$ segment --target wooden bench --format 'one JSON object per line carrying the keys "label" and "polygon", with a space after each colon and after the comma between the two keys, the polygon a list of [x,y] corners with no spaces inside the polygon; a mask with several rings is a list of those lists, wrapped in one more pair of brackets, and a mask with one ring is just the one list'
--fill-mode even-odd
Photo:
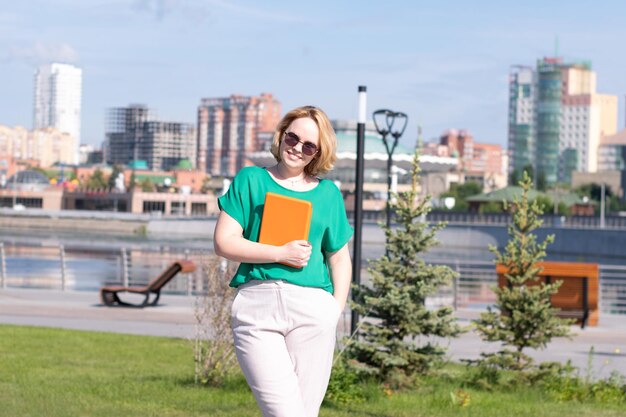
{"label": "wooden bench", "polygon": [[[546,283],[562,281],[557,293],[551,296],[551,302],[553,307],[560,309],[556,316],[567,318],[575,318],[577,323],[583,328],[588,325],[596,326],[599,318],[598,303],[599,280],[598,282],[599,270],[597,264],[564,262],[546,262],[537,263],[544,269],[537,275]],[[505,275],[509,270],[499,263],[496,267],[499,287],[503,287],[508,284]],[[530,282],[526,285],[537,285],[537,282]]]}
{"label": "wooden bench", "polygon": [[[102,302],[107,306],[118,306],[137,307],[154,306],[158,303],[160,296],[160,292],[163,287],[179,273],[190,273],[196,270],[196,266],[192,261],[186,260],[178,260],[169,265],[160,275],[148,284],[144,286],[135,286],[131,287],[119,286],[108,286],[100,288],[100,297]],[[145,298],[141,304],[134,304],[122,301],[119,297],[119,293],[129,293],[142,294]],[[150,295],[154,295],[154,299],[150,301]]]}

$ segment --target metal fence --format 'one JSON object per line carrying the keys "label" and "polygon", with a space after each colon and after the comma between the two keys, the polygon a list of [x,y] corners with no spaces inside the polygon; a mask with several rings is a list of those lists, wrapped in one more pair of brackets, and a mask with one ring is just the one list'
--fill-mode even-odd
{"label": "metal fence", "polygon": [[626,314],[626,266],[616,266],[600,265],[600,292],[599,297],[600,307],[600,311],[604,313],[621,314]]}
{"label": "metal fence", "polygon": [[[621,230],[626,229],[626,216],[622,216],[610,215],[605,217],[603,225],[600,216],[564,216],[548,214],[543,214],[541,218],[543,222],[543,227],[556,227],[586,229],[616,229]],[[507,213],[500,213],[486,214],[462,212],[440,211],[432,211],[427,215],[427,220],[431,222],[445,221],[451,224],[472,225],[480,224],[485,225],[506,225],[511,223],[511,215]]]}
{"label": "metal fence", "polygon": [[166,293],[194,295],[203,294],[206,290],[206,278],[202,268],[210,257],[209,251],[169,248],[165,250],[144,248],[104,248],[51,244],[31,245],[0,242],[0,288],[17,287],[63,290],[94,291],[105,285],[115,284],[139,286],[146,284],[155,278],[171,263],[180,259],[188,259],[196,262],[197,268],[193,273],[177,275],[162,291]]}
{"label": "metal fence", "polygon": [[[206,274],[202,267],[212,256],[209,251],[175,248],[87,248],[80,246],[46,244],[36,245],[15,244],[0,242],[0,288],[12,287],[81,290],[97,290],[100,286],[112,284],[133,285],[144,285],[156,277],[172,262],[178,259],[191,259],[199,266],[194,273],[179,275],[162,290],[166,293],[197,295],[206,292]],[[498,283],[493,262],[477,261],[457,261],[428,259],[428,263],[446,265],[458,272],[458,278],[448,286],[442,288],[426,302],[431,306],[449,305],[455,308],[483,309],[496,302],[492,287]],[[601,313],[626,314],[626,266],[600,265],[600,285],[599,304]]]}
{"label": "metal fence", "polygon": [[[458,276],[454,282],[447,286],[440,289],[437,294],[428,300],[431,306],[451,305],[455,308],[466,308],[483,309],[495,303],[495,295],[492,289],[497,283],[497,276],[495,272],[495,265],[491,262],[472,261],[452,262],[445,260],[431,260],[430,263],[443,265],[447,265],[457,272]],[[599,265],[599,308],[601,313],[616,314],[626,314],[626,266],[608,265]]]}
{"label": "metal fence", "polygon": [[[622,230],[626,229],[626,216],[612,215],[607,215],[604,220],[604,225],[600,216],[565,216],[546,214],[541,216],[544,227],[556,227],[586,229],[603,229]],[[435,222],[444,221],[450,224],[461,225],[496,225],[505,226],[511,223],[511,215],[507,213],[487,213],[483,214],[479,213],[444,211],[430,211],[426,217],[426,221],[431,222]],[[385,217],[385,211],[363,211],[363,219],[367,221],[384,221]],[[352,210],[347,212],[349,218],[353,219],[354,213]]]}

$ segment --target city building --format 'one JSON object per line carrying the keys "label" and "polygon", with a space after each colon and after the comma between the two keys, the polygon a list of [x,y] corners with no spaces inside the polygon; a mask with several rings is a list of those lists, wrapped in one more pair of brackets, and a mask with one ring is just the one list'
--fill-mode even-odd
{"label": "city building", "polygon": [[82,86],[82,69],[69,64],[54,63],[41,66],[35,71],[34,87],[33,129],[55,128],[72,136],[75,144],[74,153],[71,163],[78,163],[78,147],[81,137],[81,108]]}
{"label": "city building", "polygon": [[616,134],[608,136],[604,136],[601,140],[599,148],[598,165],[598,171],[620,170],[621,171],[626,170],[626,128]]}
{"label": "city building", "polygon": [[196,131],[193,124],[160,121],[152,110],[143,105],[129,105],[131,106],[108,109],[106,116],[106,139],[104,147],[106,154],[106,163],[113,165],[128,165],[133,161],[146,161],[148,168],[152,170],[168,170],[174,167],[182,160],[197,161]]}
{"label": "city building", "polygon": [[520,172],[528,166],[534,166],[535,160],[534,144],[535,142],[535,99],[534,95],[535,85],[535,72],[532,67],[520,66],[514,66],[510,75],[509,82],[509,112],[508,135],[508,149],[511,156],[510,160],[509,169],[511,172],[515,171]]}
{"label": "city building", "polygon": [[[131,190],[131,181],[134,177],[135,188],[141,188],[143,182],[149,182],[154,189],[168,190],[171,189],[179,189],[186,193],[202,194],[207,192],[209,178],[206,173],[192,168],[191,161],[183,160],[169,171],[156,171],[148,169],[144,161],[133,162],[127,167],[120,171],[122,175],[123,187],[127,190]],[[113,168],[109,165],[90,165],[80,166],[73,168],[73,176],[84,186],[92,175],[99,169],[106,179],[113,173]]]}
{"label": "city building", "polygon": [[11,158],[14,160],[20,160],[28,158],[27,147],[29,130],[21,126],[17,126],[13,128],[6,126],[0,125],[0,155]]}
{"label": "city building", "polygon": [[205,216],[214,215],[219,212],[216,195],[210,194],[196,194],[161,192],[145,192],[138,190],[123,192],[95,192],[91,190],[78,189],[74,191],[65,190],[62,195],[62,200],[56,210],[74,210],[126,212],[136,214],[155,214],[159,216]]}
{"label": "city building", "polygon": [[[469,211],[475,213],[479,213],[483,211],[483,207],[497,206],[500,211],[515,211],[515,207],[517,203],[522,197],[524,191],[521,186],[513,185],[481,194],[468,197],[466,201],[469,205]],[[595,211],[592,204],[574,193],[566,193],[556,190],[545,193],[532,189],[528,193],[529,200],[535,200],[540,197],[544,198],[565,206],[573,216],[593,216]]]}
{"label": "city building", "polygon": [[520,172],[532,165],[536,182],[540,178],[545,179],[546,184],[553,184],[557,182],[570,182],[572,171],[595,172],[598,168],[598,149],[601,137],[614,134],[617,126],[617,96],[598,94],[596,90],[596,73],[592,70],[590,61],[566,62],[561,58],[543,58],[537,62],[536,68],[525,66],[513,66],[509,82],[509,118],[508,147],[511,154],[509,172]]}
{"label": "city building", "polygon": [[94,164],[100,164],[104,162],[103,157],[103,153],[102,149],[96,149],[93,145],[87,144],[79,144],[79,165]]}
{"label": "city building", "polygon": [[4,156],[17,160],[29,160],[36,161],[36,165],[43,168],[49,167],[55,164],[75,164],[75,159],[76,143],[74,137],[67,133],[55,128],[45,128],[30,130],[20,127],[12,128],[0,125],[0,159]]}
{"label": "city building", "polygon": [[89,190],[79,189],[71,190],[63,187],[47,186],[36,178],[31,178],[33,172],[21,171],[16,188],[8,187],[4,189],[0,188],[0,208],[9,207],[19,207],[52,211],[69,210],[122,212],[137,214],[150,214],[160,216],[208,216],[218,214],[217,197],[213,194],[201,194],[162,192],[144,192],[140,190],[133,191],[119,192],[104,190]]}
{"label": "city building", "polygon": [[259,96],[248,96],[232,95],[226,98],[203,98],[198,109],[198,168],[213,175],[233,176],[243,167],[250,164],[247,159],[249,153],[270,149],[274,131],[280,119],[281,105],[271,94],[264,93]]}
{"label": "city building", "polygon": [[456,158],[458,162],[457,170],[462,182],[474,181],[482,185],[484,191],[489,191],[506,186],[507,182],[507,157],[501,146],[496,144],[488,144],[475,142],[472,134],[466,130],[448,129],[440,136],[439,141],[425,144],[422,152],[427,155]]}
{"label": "city building", "polygon": [[596,173],[574,172],[572,178],[572,187],[578,187],[582,185],[594,183],[607,185],[614,194],[626,202],[626,194],[623,189],[626,189],[626,128],[613,135],[605,136],[601,139],[598,152],[598,170]]}
{"label": "city building", "polygon": [[[215,188],[215,184],[209,185],[206,180],[206,173],[191,169],[191,163],[187,161],[179,164],[173,171],[157,172],[150,170],[137,170],[127,169],[123,171],[123,177],[126,182],[126,186],[110,188],[106,186],[98,189],[57,184],[48,180],[47,176],[37,170],[30,170],[23,166],[17,168],[16,172],[0,182],[0,207],[17,207],[55,211],[62,210],[111,211],[139,214],[146,213],[167,216],[200,216],[215,215],[218,211]],[[77,182],[84,184],[97,170],[101,171],[107,180],[114,170],[107,166],[77,166],[69,168],[68,174],[76,178]],[[140,185],[147,180],[154,185],[147,191]],[[128,183],[133,176],[138,183],[132,190]],[[0,159],[0,167],[4,160]]]}
{"label": "city building", "polygon": [[626,170],[613,170],[600,171],[592,173],[586,172],[572,172],[572,182],[571,186],[575,189],[585,185],[594,184],[600,185],[605,184],[610,189],[611,193],[615,195],[624,201],[626,201],[626,195],[624,191],[626,188]]}
{"label": "city building", "polygon": [[[365,131],[364,152],[364,176],[363,193],[364,197],[363,206],[364,210],[384,211],[388,185],[387,168],[388,155],[381,136],[377,132],[372,122],[367,122]],[[337,141],[337,158],[333,170],[323,175],[324,178],[334,181],[343,193],[347,211],[352,212],[354,205],[356,159],[356,140],[357,122],[348,120],[332,120],[331,122],[336,133]],[[436,196],[448,190],[450,182],[458,182],[458,176],[453,173],[459,161],[455,158],[421,154],[419,158],[422,179],[420,192]],[[398,143],[392,158],[392,169],[391,188],[392,192],[408,191],[411,187],[411,171],[414,151]],[[249,155],[251,162],[258,166],[271,166],[277,162],[269,151],[259,151]]]}

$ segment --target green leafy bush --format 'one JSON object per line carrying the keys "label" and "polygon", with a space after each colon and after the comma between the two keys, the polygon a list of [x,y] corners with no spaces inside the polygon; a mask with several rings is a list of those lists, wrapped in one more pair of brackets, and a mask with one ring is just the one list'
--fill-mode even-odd
{"label": "green leafy bush", "polygon": [[562,375],[546,378],[542,381],[542,385],[551,398],[561,401],[572,401],[585,402],[594,401],[609,404],[626,404],[626,381],[623,376],[614,371],[608,378],[595,381],[589,381],[572,373],[566,375]]}
{"label": "green leafy bush", "polygon": [[342,361],[338,361],[333,367],[327,391],[325,397],[325,402],[344,405],[363,402],[365,397],[362,383],[363,379],[363,375],[359,375],[359,373],[352,368],[348,366]]}

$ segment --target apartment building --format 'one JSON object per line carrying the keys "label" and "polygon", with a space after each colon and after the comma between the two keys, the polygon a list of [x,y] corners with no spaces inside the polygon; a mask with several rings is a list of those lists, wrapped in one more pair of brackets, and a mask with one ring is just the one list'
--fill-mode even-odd
{"label": "apartment building", "polygon": [[132,161],[145,161],[150,170],[168,170],[174,167],[182,160],[189,160],[195,168],[197,157],[197,151],[196,132],[193,124],[174,122],[167,122],[159,120],[154,111],[143,105],[134,104],[127,107],[112,108],[107,110],[106,121],[106,141],[104,146],[107,164],[128,166]]}
{"label": "apartment building", "polygon": [[234,95],[224,98],[203,98],[198,109],[198,127],[197,131],[198,155],[198,168],[213,175],[234,176],[240,169],[248,164],[247,155],[254,152],[270,149],[274,131],[276,126],[280,120],[281,104],[270,94],[264,93],[259,96],[248,96]]}
{"label": "apartment building", "polygon": [[548,184],[571,181],[571,173],[575,171],[594,172],[598,170],[598,151],[601,137],[615,134],[617,127],[617,96],[596,93],[596,75],[589,61],[566,62],[561,58],[544,58],[537,61],[536,67],[514,66],[511,71],[509,83],[509,113],[508,146],[511,158],[510,173],[514,171],[521,172],[526,166],[532,166],[537,179],[542,176]]}

